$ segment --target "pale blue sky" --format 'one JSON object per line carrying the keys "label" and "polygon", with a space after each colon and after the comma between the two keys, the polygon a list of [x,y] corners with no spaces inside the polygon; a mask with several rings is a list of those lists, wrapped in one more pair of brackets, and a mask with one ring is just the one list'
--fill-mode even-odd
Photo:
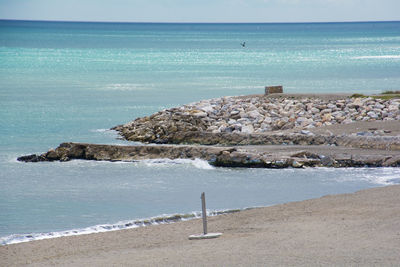
{"label": "pale blue sky", "polygon": [[109,21],[132,22],[306,22],[349,21],[365,21],[400,20],[400,0],[0,0],[0,19],[54,20],[81,21]]}

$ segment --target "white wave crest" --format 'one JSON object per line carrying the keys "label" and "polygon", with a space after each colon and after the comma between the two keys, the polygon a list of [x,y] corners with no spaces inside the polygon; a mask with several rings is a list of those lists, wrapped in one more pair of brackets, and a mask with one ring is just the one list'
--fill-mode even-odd
{"label": "white wave crest", "polygon": [[141,160],[140,162],[145,164],[145,165],[149,167],[160,166],[168,166],[176,164],[189,164],[199,169],[210,170],[216,168],[212,166],[206,161],[201,159],[195,158],[197,159],[191,160],[193,159],[151,159]]}
{"label": "white wave crest", "polygon": [[142,84],[124,83],[115,83],[113,84],[108,84],[103,88],[102,88],[103,90],[122,91],[131,91],[146,90],[153,87],[152,85],[146,84]]}
{"label": "white wave crest", "polygon": [[386,186],[387,185],[391,185],[400,184],[400,170],[397,169],[399,168],[385,168],[384,167],[382,175],[377,175],[365,174],[362,179],[368,181],[368,182]]}
{"label": "white wave crest", "polygon": [[207,161],[196,158],[197,159],[192,160],[191,163],[194,167],[201,169],[207,169],[205,170],[214,169],[214,167],[210,165]]}
{"label": "white wave crest", "polygon": [[364,56],[352,57],[352,59],[400,59],[400,55],[383,55],[379,56]]}
{"label": "white wave crest", "polygon": [[[358,175],[337,175],[334,180],[338,182],[361,181],[363,181],[381,186],[400,184],[400,169],[398,168],[386,167],[388,168],[362,168],[358,169],[359,171]],[[354,168],[344,168],[340,170],[344,174],[348,172],[354,173]],[[326,172],[335,171],[335,169],[326,168]],[[380,172],[376,173],[377,169]]]}
{"label": "white wave crest", "polygon": [[108,132],[113,132],[113,130],[107,129],[93,129],[89,131],[94,132],[101,133]]}
{"label": "white wave crest", "polygon": [[[201,217],[201,212],[196,211],[186,214],[174,214],[170,215],[166,214],[160,216],[144,219],[121,221],[114,224],[104,224],[92,226],[84,228],[56,232],[23,234],[15,234],[3,237],[0,237],[0,245],[6,245],[26,242],[54,238],[89,234],[121,230],[147,226],[151,225],[168,224],[180,221],[184,221],[199,218]],[[247,208],[243,209],[217,210],[207,210],[207,216],[215,216],[223,214],[238,212],[242,210],[250,209],[252,208]]]}

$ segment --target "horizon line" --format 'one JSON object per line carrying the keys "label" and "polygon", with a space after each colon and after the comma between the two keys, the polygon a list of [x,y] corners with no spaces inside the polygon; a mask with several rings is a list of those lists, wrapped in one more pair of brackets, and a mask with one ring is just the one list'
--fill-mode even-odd
{"label": "horizon line", "polygon": [[166,22],[160,21],[102,21],[94,20],[96,21],[74,20],[52,20],[20,19],[6,19],[0,18],[0,21],[15,21],[38,22],[52,22],[87,23],[120,23],[120,24],[124,23],[129,24],[129,23],[134,24],[311,24],[316,23],[314,24],[345,23],[372,23],[370,22],[378,23],[383,22],[381,23],[390,22],[400,22],[400,20],[358,20],[350,21],[352,20],[346,21],[311,21],[275,22],[216,22],[172,22],[164,21]]}

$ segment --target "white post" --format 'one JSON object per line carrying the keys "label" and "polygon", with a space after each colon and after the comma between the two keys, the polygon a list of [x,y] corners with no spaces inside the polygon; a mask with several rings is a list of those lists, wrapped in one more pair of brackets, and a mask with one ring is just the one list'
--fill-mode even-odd
{"label": "white post", "polygon": [[203,231],[204,235],[207,235],[207,222],[206,205],[205,199],[205,195],[204,191],[201,195],[202,207],[202,211],[203,227]]}
{"label": "white post", "polygon": [[191,235],[189,237],[190,240],[203,239],[209,239],[216,238],[222,235],[222,233],[208,233],[207,230],[207,218],[206,209],[205,194],[204,191],[201,195],[202,209],[203,229],[203,234],[199,234]]}

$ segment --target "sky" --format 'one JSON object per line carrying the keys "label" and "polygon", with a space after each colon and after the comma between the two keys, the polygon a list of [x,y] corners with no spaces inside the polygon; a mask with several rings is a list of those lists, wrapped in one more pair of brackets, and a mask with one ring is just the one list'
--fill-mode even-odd
{"label": "sky", "polygon": [[387,21],[400,20],[400,0],[0,0],[0,19],[39,20],[84,21],[144,22],[326,22],[349,21]]}

